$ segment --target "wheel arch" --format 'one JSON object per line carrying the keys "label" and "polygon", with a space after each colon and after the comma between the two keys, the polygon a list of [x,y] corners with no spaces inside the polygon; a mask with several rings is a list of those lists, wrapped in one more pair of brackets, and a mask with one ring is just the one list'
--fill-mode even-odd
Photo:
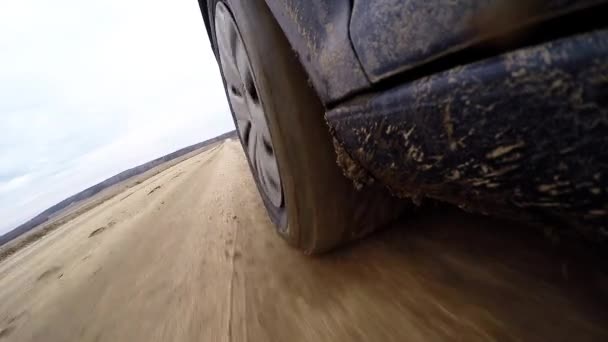
{"label": "wheel arch", "polygon": [[212,1],[208,0],[198,0],[199,5],[208,37],[209,37],[209,41],[215,54],[216,48],[216,46],[214,38],[212,33],[211,26],[210,9],[212,5],[211,4]]}
{"label": "wheel arch", "polygon": [[[274,17],[305,70],[313,87],[326,107],[354,93],[370,86],[370,82],[367,78],[351,44],[349,33],[349,26],[352,9],[352,0],[265,0]],[[213,34],[213,19],[212,15],[214,4],[219,0],[199,0],[199,4],[210,41],[215,53],[216,49],[216,40]],[[237,0],[223,0],[229,3]]]}

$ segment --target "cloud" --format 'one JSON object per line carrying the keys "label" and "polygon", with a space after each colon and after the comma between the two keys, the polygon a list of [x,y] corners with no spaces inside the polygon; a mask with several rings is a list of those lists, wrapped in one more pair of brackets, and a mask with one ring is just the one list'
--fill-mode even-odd
{"label": "cloud", "polygon": [[209,44],[197,2],[193,0],[112,0],[89,2],[74,0],[58,0],[51,2],[22,0],[0,2],[0,93],[4,95],[0,101],[0,215],[0,234],[25,221],[46,208],[79,191],[119,172],[188,145],[210,138],[233,128],[217,65]]}

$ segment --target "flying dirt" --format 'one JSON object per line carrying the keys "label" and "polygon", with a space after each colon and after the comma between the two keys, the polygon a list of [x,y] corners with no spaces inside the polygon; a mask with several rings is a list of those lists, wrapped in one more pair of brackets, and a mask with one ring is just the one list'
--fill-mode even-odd
{"label": "flying dirt", "polygon": [[283,242],[276,233],[265,212],[238,141],[228,140],[141,182],[70,221],[0,262],[0,341],[440,341],[608,341],[605,281],[601,274],[556,257],[555,251],[545,245],[546,240],[520,239],[515,236],[513,224],[472,216],[438,206],[404,217],[392,227],[332,253],[316,257],[307,256]]}

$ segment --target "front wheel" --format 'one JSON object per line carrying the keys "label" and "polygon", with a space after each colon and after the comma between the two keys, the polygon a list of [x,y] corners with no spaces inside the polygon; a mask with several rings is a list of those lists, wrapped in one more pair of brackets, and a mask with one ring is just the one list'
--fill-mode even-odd
{"label": "front wheel", "polygon": [[314,90],[308,85],[306,75],[279,27],[263,0],[217,1],[214,7],[215,44],[225,88],[239,136],[260,194],[270,217],[280,235],[290,243],[309,253],[325,251],[341,243],[369,232],[394,217],[401,205],[378,189],[356,191],[350,181],[344,177],[336,162],[336,157],[329,131],[324,119],[324,109]]}

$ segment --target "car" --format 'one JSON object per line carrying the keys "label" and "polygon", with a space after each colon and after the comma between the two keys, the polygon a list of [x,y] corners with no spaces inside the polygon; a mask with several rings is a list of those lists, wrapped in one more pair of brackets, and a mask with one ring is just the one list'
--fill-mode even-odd
{"label": "car", "polygon": [[549,235],[562,239],[575,238],[595,248],[608,239],[608,30],[606,26],[607,1],[496,0],[198,0],[208,35],[217,59],[237,131],[265,207],[280,236],[307,253],[319,253],[362,236],[394,219],[425,198],[456,205],[468,211],[519,220],[551,229]]}

